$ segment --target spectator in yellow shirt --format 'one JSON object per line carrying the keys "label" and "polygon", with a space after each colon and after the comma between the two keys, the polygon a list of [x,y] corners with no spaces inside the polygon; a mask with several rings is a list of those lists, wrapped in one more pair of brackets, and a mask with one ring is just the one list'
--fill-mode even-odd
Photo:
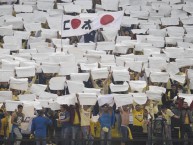
{"label": "spectator in yellow shirt", "polygon": [[[7,136],[8,123],[8,119],[6,113],[5,114],[1,108],[0,110],[0,117],[1,123],[0,134],[0,138],[3,139]],[[0,145],[4,144],[3,143],[3,141],[0,141]]]}

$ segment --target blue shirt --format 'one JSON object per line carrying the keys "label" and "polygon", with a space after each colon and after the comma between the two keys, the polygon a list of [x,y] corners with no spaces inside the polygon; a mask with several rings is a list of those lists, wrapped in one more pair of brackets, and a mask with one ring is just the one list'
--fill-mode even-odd
{"label": "blue shirt", "polygon": [[104,127],[111,128],[111,127],[114,123],[115,118],[113,117],[115,117],[113,112],[111,116],[110,113],[103,113],[101,117],[100,116],[99,121],[102,129]]}
{"label": "blue shirt", "polygon": [[35,136],[38,137],[40,137],[45,138],[46,136],[46,132],[47,126],[52,124],[52,121],[49,119],[45,117],[39,116],[35,118],[32,120],[32,125],[31,129],[32,133],[35,132]]}
{"label": "blue shirt", "polygon": [[[64,119],[70,118],[70,113],[67,111],[63,112],[60,112],[59,116],[61,120],[66,120]],[[71,125],[70,123],[70,119],[69,121],[65,122],[62,123],[62,127],[67,127]]]}

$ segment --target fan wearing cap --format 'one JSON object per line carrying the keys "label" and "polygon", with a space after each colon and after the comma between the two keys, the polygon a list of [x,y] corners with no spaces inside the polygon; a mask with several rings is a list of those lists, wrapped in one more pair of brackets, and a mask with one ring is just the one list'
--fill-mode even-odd
{"label": "fan wearing cap", "polygon": [[[104,139],[111,139],[111,128],[113,125],[115,121],[115,117],[114,112],[111,107],[107,104],[103,104],[105,105],[101,106],[100,117],[99,116],[99,121],[101,128],[100,137],[102,141],[101,140],[101,145],[105,145],[105,143]],[[109,145],[112,143],[109,141],[107,141],[107,145]]]}

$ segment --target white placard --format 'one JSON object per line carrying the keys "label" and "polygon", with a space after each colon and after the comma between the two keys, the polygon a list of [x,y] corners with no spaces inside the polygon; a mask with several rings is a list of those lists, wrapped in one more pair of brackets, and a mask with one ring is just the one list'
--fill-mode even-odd
{"label": "white placard", "polygon": [[64,90],[65,86],[66,77],[52,77],[49,82],[49,88],[52,90]]}
{"label": "white placard", "polygon": [[132,92],[136,91],[140,92],[144,92],[143,91],[147,85],[147,82],[145,81],[130,81],[129,84]]}
{"label": "white placard", "polygon": [[132,95],[134,100],[137,104],[142,105],[146,103],[147,101],[147,95],[144,93],[131,93],[131,95]]}
{"label": "white placard", "polygon": [[167,83],[169,79],[169,74],[165,72],[152,72],[150,75],[151,82],[163,83]]}
{"label": "white placard", "polygon": [[17,77],[22,78],[27,77],[31,77],[35,76],[35,67],[33,66],[29,66],[27,67],[15,67]]}
{"label": "white placard", "polygon": [[0,70],[0,82],[9,82],[10,78],[10,77],[14,77],[14,75],[15,75],[13,70]]}
{"label": "white placard", "polygon": [[79,97],[78,96],[80,103],[80,105],[95,105],[97,101],[97,95],[94,93],[78,93]]}
{"label": "white placard", "polygon": [[123,92],[128,91],[129,87],[128,83],[126,82],[124,82],[123,85],[119,84],[120,85],[116,85],[112,83],[110,85],[111,92]]}
{"label": "white placard", "polygon": [[0,91],[0,102],[5,102],[5,100],[12,100],[12,91]]}
{"label": "white placard", "polygon": [[10,80],[10,88],[13,89],[27,91],[28,87],[28,79],[26,78],[18,79],[11,77]]}

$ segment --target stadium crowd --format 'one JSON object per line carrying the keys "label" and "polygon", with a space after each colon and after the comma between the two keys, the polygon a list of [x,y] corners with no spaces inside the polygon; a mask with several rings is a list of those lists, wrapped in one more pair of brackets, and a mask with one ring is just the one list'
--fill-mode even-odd
{"label": "stadium crowd", "polygon": [[[193,144],[193,135],[192,131],[193,115],[192,109],[193,107],[193,72],[192,68],[193,64],[192,55],[193,40],[189,41],[178,42],[177,36],[169,33],[168,25],[158,24],[159,28],[148,32],[144,32],[145,26],[139,25],[139,23],[130,22],[127,26],[122,24],[115,37],[104,34],[102,28],[94,30],[87,34],[79,36],[63,37],[58,31],[56,37],[50,38],[53,35],[47,37],[43,35],[44,30],[30,31],[28,39],[20,39],[22,43],[21,48],[17,50],[10,50],[6,48],[6,35],[1,35],[3,27],[0,22],[0,60],[1,64],[0,77],[0,99],[1,103],[0,116],[0,145],[7,144],[23,145],[30,144],[34,144],[34,138],[36,145],[56,144],[57,145],[92,145],[96,144],[105,145],[117,144],[126,145],[172,145]],[[94,50],[89,50],[87,47],[91,48],[96,42],[97,46],[101,42],[110,42],[109,38],[113,40],[113,44],[117,44],[116,48],[109,49],[105,49],[108,45],[112,45],[112,43],[105,43],[103,51],[95,46]],[[102,0],[92,0],[92,9],[86,10],[88,14],[97,12],[97,6],[102,5]],[[72,2],[72,0],[58,0],[53,2],[53,10],[57,9],[59,5],[66,3]],[[47,20],[41,23],[41,28],[46,30],[51,28]],[[151,0],[147,1],[146,9],[155,6]],[[177,26],[179,29],[185,27],[185,22],[181,20]],[[26,32],[28,28],[24,27],[21,29],[13,28],[15,31]],[[11,100],[4,99],[5,94],[11,92]],[[173,5],[186,5],[185,1],[178,1]],[[76,16],[80,14],[71,11],[64,14]],[[18,12],[13,9],[11,16],[16,17]],[[27,89],[22,88],[24,82],[27,77]],[[165,37],[170,38],[174,41],[170,42],[165,42]],[[0,7],[8,5],[6,1],[1,2]],[[190,12],[182,11],[189,17],[193,16]],[[174,141],[171,139],[186,139],[182,142]],[[127,17],[133,16],[131,12],[123,15]],[[20,1],[10,2],[9,4],[20,4]],[[120,142],[112,141],[115,138],[121,138]],[[188,31],[183,31],[184,40]],[[23,4],[29,4],[27,0],[22,0]],[[8,72],[14,73],[7,79]],[[152,26],[152,23],[146,22],[146,26]],[[159,37],[164,33],[164,41]],[[150,39],[149,35],[155,36],[155,39]],[[32,141],[27,142],[21,139],[29,139]],[[155,10],[156,13],[161,15],[159,10]],[[30,75],[33,69],[34,66],[34,75]],[[128,0],[132,6],[133,0]],[[142,22],[144,19],[137,15]],[[123,10],[122,6],[116,10]],[[54,39],[58,39],[58,43],[55,43]],[[32,46],[35,46],[35,55]],[[14,109],[11,103],[16,104]],[[94,141],[98,138],[102,139],[99,141]],[[28,112],[29,105],[32,109]],[[187,0],[187,4],[193,4]],[[168,17],[171,18],[171,10]],[[47,10],[36,10],[44,12]],[[27,69],[31,70],[25,74]],[[173,6],[169,0],[169,5]],[[57,67],[61,67],[59,72]],[[181,33],[182,32],[178,32],[178,37]],[[142,6],[142,0],[139,0]],[[168,12],[166,10],[164,17]],[[6,19],[1,16],[0,19]],[[94,42],[90,46],[90,42]],[[33,102],[38,102],[38,105]]]}

